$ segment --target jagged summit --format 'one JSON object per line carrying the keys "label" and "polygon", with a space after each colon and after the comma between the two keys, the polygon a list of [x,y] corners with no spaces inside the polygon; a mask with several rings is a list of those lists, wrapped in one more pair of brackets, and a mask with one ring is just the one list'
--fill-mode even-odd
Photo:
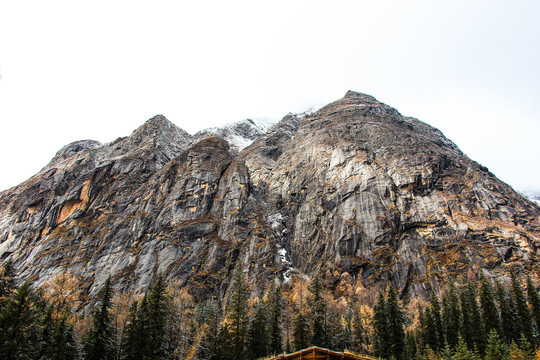
{"label": "jagged summit", "polygon": [[[436,129],[416,119],[402,116],[398,111],[368,95],[350,91],[345,96],[310,114],[290,114],[269,128],[251,119],[193,137],[160,115],[152,118],[130,135],[105,145],[90,141],[75,142],[61,149],[48,167],[26,182],[0,194],[0,259],[12,259],[20,275],[41,284],[64,270],[81,276],[89,290],[98,289],[110,274],[120,290],[144,291],[159,271],[199,299],[225,294],[235,265],[241,260],[257,292],[277,277],[287,282],[293,274],[310,277],[322,273],[340,296],[349,296],[380,281],[391,280],[403,297],[426,295],[450,277],[459,278],[481,273],[503,279],[512,271],[539,274],[540,208],[520,195],[460,151],[457,146]],[[242,151],[234,136],[239,136],[247,146]]]}
{"label": "jagged summit", "polygon": [[350,90],[349,89],[343,98],[346,99],[352,99],[357,100],[363,102],[375,103],[379,102],[376,98],[370,95]]}
{"label": "jagged summit", "polygon": [[240,151],[249,145],[260,136],[268,131],[272,124],[267,121],[252,119],[246,119],[236,122],[227,124],[221,127],[208,128],[198,132],[194,136],[194,142],[209,136],[218,136],[228,141],[234,151]]}

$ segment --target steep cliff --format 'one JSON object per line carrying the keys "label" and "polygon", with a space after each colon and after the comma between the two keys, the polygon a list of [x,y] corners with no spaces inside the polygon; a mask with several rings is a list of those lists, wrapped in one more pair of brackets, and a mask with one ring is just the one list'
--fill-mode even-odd
{"label": "steep cliff", "polygon": [[343,295],[390,277],[404,296],[424,294],[451,276],[473,276],[481,270],[491,276],[506,276],[510,271],[537,270],[540,229],[540,208],[517,193],[463,153],[437,129],[415,119],[401,116],[398,111],[367,95],[350,91],[342,98],[309,115],[288,115],[265,133],[253,136],[254,142],[239,153],[230,149],[225,131],[193,137],[160,116],[151,119],[130,136],[105,145],[88,140],[66,145],[42,171],[22,184],[0,194],[0,257],[12,260],[24,278],[34,279],[38,285],[63,269],[82,276],[93,294],[110,274],[120,290],[142,291],[159,271],[165,273],[177,286],[186,287],[198,298],[224,294],[237,261],[242,261],[257,291],[276,276],[285,280],[294,274],[312,276],[322,270]]}

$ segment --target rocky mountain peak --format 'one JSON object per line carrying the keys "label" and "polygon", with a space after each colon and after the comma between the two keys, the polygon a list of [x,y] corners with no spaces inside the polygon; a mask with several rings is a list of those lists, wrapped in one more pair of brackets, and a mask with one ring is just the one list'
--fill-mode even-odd
{"label": "rocky mountain peak", "polygon": [[342,99],[349,99],[365,103],[378,103],[377,99],[376,98],[372,96],[367,94],[349,90]]}
{"label": "rocky mountain peak", "polygon": [[[440,131],[416,119],[402,116],[397,110],[365,94],[349,91],[345,96],[310,114],[290,114],[268,129],[252,119],[191,136],[158,114],[128,136],[105,145],[89,140],[72,143],[60,150],[50,166],[28,181],[0,195],[0,259],[11,259],[23,278],[36,279],[38,286],[63,270],[81,277],[88,289],[98,289],[110,274],[120,290],[144,291],[159,271],[199,299],[225,294],[233,270],[240,260],[258,290],[277,277],[286,282],[292,274],[310,277],[322,273],[343,297],[381,281],[391,280],[403,297],[429,294],[448,278],[470,277],[481,272],[492,277],[506,277],[511,271],[538,274],[540,241],[540,208],[512,190],[481,166],[465,156]],[[236,138],[248,145],[241,151]]]}

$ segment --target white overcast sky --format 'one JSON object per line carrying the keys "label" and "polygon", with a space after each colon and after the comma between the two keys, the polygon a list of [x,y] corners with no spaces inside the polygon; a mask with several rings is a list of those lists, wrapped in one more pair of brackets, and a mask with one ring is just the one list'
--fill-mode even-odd
{"label": "white overcast sky", "polygon": [[278,119],[286,114],[320,106],[342,97],[348,89],[367,93],[396,108],[404,115],[413,116],[438,128],[467,154],[517,189],[529,188],[540,189],[540,0],[474,1],[361,1],[232,1],[103,1],[7,0],[0,3],[0,190],[20,183],[41,169],[63,145],[77,140],[90,139],[107,142],[129,134],[154,114],[162,114],[188,132],[249,117]]}

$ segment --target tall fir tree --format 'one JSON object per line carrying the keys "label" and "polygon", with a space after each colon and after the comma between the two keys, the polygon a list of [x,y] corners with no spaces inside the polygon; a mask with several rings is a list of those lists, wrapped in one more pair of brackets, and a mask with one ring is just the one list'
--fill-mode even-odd
{"label": "tall fir tree", "polygon": [[196,352],[196,360],[217,360],[219,356],[219,332],[222,313],[221,312],[221,302],[212,300],[204,303],[199,307],[197,315],[199,322],[199,326],[202,327],[202,337]]}
{"label": "tall fir tree", "polygon": [[490,281],[482,274],[480,282],[480,304],[482,317],[482,321],[484,325],[485,333],[489,334],[493,331],[501,334],[501,326],[499,312],[495,300],[495,296],[494,292],[493,287]]}
{"label": "tall fir tree", "polygon": [[94,312],[92,324],[83,341],[83,352],[85,360],[114,360],[116,355],[115,346],[115,330],[113,326],[113,316],[111,312],[113,291],[110,276],[100,291],[98,298],[97,310]]}
{"label": "tall fir tree", "polygon": [[[527,280],[527,295],[528,301],[530,305],[531,310],[531,314],[535,323],[536,329],[536,333],[540,332],[540,297],[530,275],[528,275]],[[535,345],[538,345],[539,340],[537,336],[535,339],[536,341]]]}
{"label": "tall fir tree", "polygon": [[311,295],[309,303],[310,305],[310,312],[312,320],[312,345],[326,347],[327,343],[326,321],[327,311],[326,301],[324,297],[324,291],[322,282],[319,276],[317,274],[314,278],[309,289]]}
{"label": "tall fir tree", "polygon": [[0,313],[0,359],[10,360],[27,359],[37,359],[41,349],[40,335],[40,327],[41,323],[40,314],[40,300],[38,294],[33,291],[29,283],[24,283],[7,301],[4,309]]}
{"label": "tall fir tree", "polygon": [[146,349],[146,322],[142,315],[143,308],[146,308],[147,304],[147,299],[145,295],[140,305],[137,301],[132,302],[125,325],[121,345],[121,360],[135,360],[147,358]]}
{"label": "tall fir tree", "polygon": [[480,310],[477,299],[476,288],[470,281],[467,284],[463,286],[460,292],[462,316],[461,314],[462,324],[461,328],[462,332],[462,337],[467,344],[469,349],[474,349],[475,346],[482,351],[485,347],[485,342],[484,327],[481,320]]}
{"label": "tall fir tree", "polygon": [[167,296],[167,284],[162,274],[158,274],[150,293],[148,299],[147,313],[145,317],[147,320],[146,335],[147,352],[149,360],[155,360],[167,358],[168,343],[167,334],[169,306],[169,300]]}
{"label": "tall fir tree", "polygon": [[262,300],[256,303],[254,307],[254,312],[250,320],[248,331],[247,346],[247,356],[252,359],[256,359],[264,357],[269,353],[268,349],[269,341],[267,326],[267,314],[265,306]]}
{"label": "tall fir tree", "polygon": [[327,346],[332,349],[338,351],[343,351],[345,348],[345,333],[344,328],[342,322],[342,317],[340,313],[337,308],[329,306],[327,310],[327,324],[326,328],[327,330]]}
{"label": "tall fir tree", "polygon": [[405,314],[402,309],[400,304],[397,292],[392,283],[389,284],[388,297],[386,305],[387,323],[388,323],[389,339],[391,350],[391,354],[394,358],[398,359],[402,357],[404,352],[405,342],[404,324],[405,322]]}
{"label": "tall fir tree", "polygon": [[368,331],[364,325],[364,317],[362,314],[360,306],[357,304],[352,304],[353,311],[352,324],[352,339],[353,345],[352,350],[359,352],[364,352],[368,346],[370,340],[368,336]]}
{"label": "tall fir tree", "polygon": [[373,343],[375,355],[382,358],[388,358],[392,355],[391,350],[390,330],[388,325],[388,304],[382,289],[379,294],[378,300],[374,308],[373,326],[374,328],[374,343]]}
{"label": "tall fir tree", "polygon": [[520,331],[518,321],[518,316],[513,302],[505,287],[500,281],[496,281],[496,298],[498,303],[501,322],[501,327],[502,337],[506,343],[510,344],[512,341],[517,342],[520,336]]}
{"label": "tall fir tree", "polygon": [[441,307],[439,299],[435,292],[432,292],[430,299],[430,307],[431,315],[433,318],[435,326],[437,337],[437,342],[434,348],[437,351],[441,350],[444,347],[445,339],[442,321]]}
{"label": "tall fir tree", "polygon": [[449,286],[443,297],[443,310],[442,317],[445,339],[451,349],[453,349],[457,346],[460,330],[461,314],[458,296],[454,283],[452,281]]}
{"label": "tall fir tree", "polygon": [[240,263],[233,276],[233,280],[231,292],[229,300],[227,317],[229,321],[228,335],[236,358],[241,359],[245,359],[245,352],[246,338],[249,318],[248,315],[248,308],[249,288],[243,270],[242,264]]}
{"label": "tall fir tree", "polygon": [[268,296],[268,321],[269,343],[269,354],[280,354],[283,350],[283,324],[282,326],[283,317],[284,301],[281,286],[274,283],[272,283]]}
{"label": "tall fir tree", "polygon": [[512,295],[514,302],[516,306],[517,314],[520,327],[520,335],[523,334],[529,343],[534,343],[533,334],[534,336],[533,320],[522,289],[518,279],[516,275],[513,273],[511,274],[512,288]]}
{"label": "tall fir tree", "polygon": [[488,338],[484,360],[500,360],[505,358],[507,352],[504,344],[501,340],[498,333],[495,329],[491,329]]}
{"label": "tall fir tree", "polygon": [[0,268],[0,312],[7,306],[8,300],[15,291],[15,280],[14,282],[15,272],[12,263],[8,259]]}

